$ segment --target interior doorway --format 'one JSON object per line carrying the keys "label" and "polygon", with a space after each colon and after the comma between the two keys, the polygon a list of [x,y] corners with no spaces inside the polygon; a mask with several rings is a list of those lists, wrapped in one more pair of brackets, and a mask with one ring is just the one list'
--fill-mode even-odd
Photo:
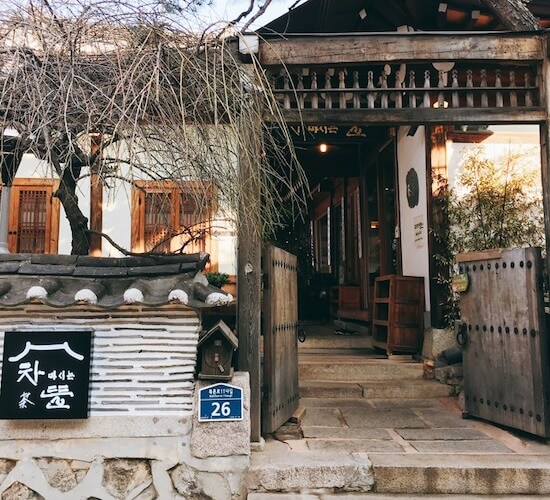
{"label": "interior doorway", "polygon": [[[308,244],[288,250],[299,254],[300,319],[306,326],[306,334],[317,334],[324,329],[327,334],[366,336],[370,334],[375,278],[385,274],[399,273],[401,262],[398,225],[397,174],[395,137],[391,129],[374,127],[367,129],[351,126],[343,127],[315,127],[296,139],[296,146],[298,157],[308,177],[310,188],[308,217],[302,232],[308,236]],[[307,328],[312,323],[316,328]]]}

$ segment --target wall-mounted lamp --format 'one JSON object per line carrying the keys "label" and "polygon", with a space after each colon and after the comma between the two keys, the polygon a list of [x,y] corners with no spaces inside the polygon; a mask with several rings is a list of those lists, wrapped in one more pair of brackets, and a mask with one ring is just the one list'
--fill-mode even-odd
{"label": "wall-mounted lamp", "polygon": [[319,146],[319,151],[324,154],[328,152],[328,144],[324,143],[321,143]]}

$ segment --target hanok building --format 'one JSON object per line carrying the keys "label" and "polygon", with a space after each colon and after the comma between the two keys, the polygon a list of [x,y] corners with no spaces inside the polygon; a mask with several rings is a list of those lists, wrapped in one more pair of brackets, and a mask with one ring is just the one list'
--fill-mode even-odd
{"label": "hanok building", "polygon": [[[531,23],[521,2],[503,2],[500,15],[476,0],[457,0],[445,3],[428,0],[310,0],[248,37],[243,36],[242,52],[254,52],[261,65],[272,75],[277,96],[311,186],[310,221],[318,292],[326,291],[328,299],[317,308],[319,319],[340,319],[368,331],[387,352],[419,352],[424,328],[441,326],[440,293],[433,278],[438,273],[433,257],[433,232],[438,226],[438,181],[455,162],[453,145],[492,141],[501,145],[522,137],[540,147],[548,242],[550,226],[548,194],[550,65],[548,58],[548,36],[543,30],[550,26],[550,7],[542,0],[533,0],[527,7],[540,21]],[[296,332],[297,312],[296,259],[273,247],[264,253],[264,271],[267,275],[264,303],[264,432],[271,432],[291,415],[298,403]],[[251,372],[252,441],[260,438],[260,272],[259,242],[250,235],[239,242],[238,268],[238,298],[239,370]],[[65,248],[59,229],[59,209],[50,197],[56,180],[38,181],[21,175],[14,183],[10,213],[10,248],[15,252],[56,252]],[[129,247],[142,252],[163,236],[159,222],[170,216],[173,227],[194,216],[194,208],[174,186],[147,184],[121,218]],[[52,264],[25,256],[6,270],[25,303],[33,269],[54,275]],[[402,287],[408,291],[405,299],[415,319],[400,330],[390,325],[389,300],[393,290]],[[128,277],[115,287],[108,285],[104,300],[113,299],[124,310],[124,287],[133,283]],[[158,193],[169,190],[174,204],[164,213],[150,210]],[[163,284],[161,298],[148,304],[157,314],[159,306],[173,311],[167,300],[174,286]],[[71,284],[71,296],[56,304],[73,308],[79,280],[66,278]],[[66,274],[82,272],[79,259],[64,264]],[[1,299],[2,310],[21,307],[20,302]],[[108,265],[131,275],[126,263],[106,261]],[[234,269],[232,256],[218,270]],[[147,283],[156,270],[144,268],[133,273],[149,273]],[[117,230],[106,216],[103,229]],[[188,314],[192,328],[198,328],[195,314]],[[210,240],[196,250],[209,250]],[[225,240],[227,255],[234,247]],[[52,298],[60,287],[48,292]],[[392,340],[394,331],[403,335]]]}
{"label": "hanok building", "polygon": [[[472,0],[445,2],[431,1],[309,0],[259,30],[258,44],[245,37],[244,52],[253,51],[273,80],[273,86],[312,189],[309,217],[315,275],[310,296],[327,298],[313,303],[309,317],[344,320],[343,331],[367,325],[374,345],[390,352],[419,352],[423,329],[443,328],[442,292],[437,282],[434,236],[441,224],[440,188],[457,168],[459,149],[489,143],[493,154],[511,147],[540,149],[547,242],[549,238],[548,165],[550,160],[548,117],[549,69],[547,28],[550,24],[550,6],[545,2],[487,2]],[[294,407],[293,394],[287,392],[267,405],[263,416],[281,423],[289,414],[280,408]],[[265,341],[281,350],[283,345],[277,325],[271,338],[268,326],[264,328]],[[391,304],[393,293],[401,293],[402,319]],[[268,385],[268,399],[278,390]],[[284,372],[287,366],[274,369]]]}

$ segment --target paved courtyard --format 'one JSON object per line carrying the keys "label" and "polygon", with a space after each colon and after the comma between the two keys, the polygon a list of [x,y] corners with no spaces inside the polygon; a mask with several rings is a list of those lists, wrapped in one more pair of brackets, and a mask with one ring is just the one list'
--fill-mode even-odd
{"label": "paved courtyard", "polygon": [[285,441],[291,451],[304,450],[366,452],[372,457],[376,453],[439,454],[509,454],[550,455],[550,442],[521,432],[505,429],[477,419],[463,419],[455,398],[425,399],[367,399],[307,398],[300,401],[307,411],[302,423],[303,439],[289,439]]}

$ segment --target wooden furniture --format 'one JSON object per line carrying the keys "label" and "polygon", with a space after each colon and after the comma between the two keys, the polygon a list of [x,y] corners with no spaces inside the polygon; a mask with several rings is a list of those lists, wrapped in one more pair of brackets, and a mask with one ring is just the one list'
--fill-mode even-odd
{"label": "wooden furniture", "polygon": [[414,277],[391,275],[376,277],[374,292],[373,330],[373,346],[386,350],[388,354],[395,352],[406,352],[415,353],[419,351],[421,347],[423,335],[424,289],[424,279],[420,277]]}

